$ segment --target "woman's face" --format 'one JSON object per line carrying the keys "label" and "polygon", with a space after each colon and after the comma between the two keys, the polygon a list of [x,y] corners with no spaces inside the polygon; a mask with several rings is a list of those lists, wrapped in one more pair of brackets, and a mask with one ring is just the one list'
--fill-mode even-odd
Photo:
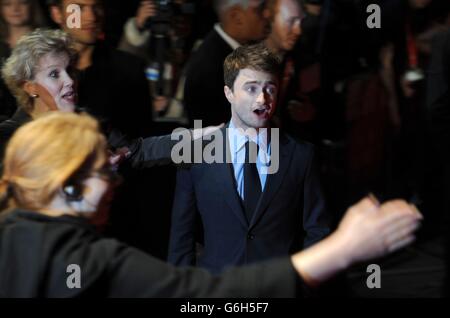
{"label": "woman's face", "polygon": [[30,20],[30,0],[1,0],[1,14],[6,23],[10,26],[15,27],[25,26],[29,24]]}
{"label": "woman's face", "polygon": [[105,205],[104,200],[109,188],[109,185],[107,181],[97,176],[91,176],[84,181],[84,185],[85,189],[83,194],[83,198],[85,203],[82,208],[83,211],[78,212],[84,212],[93,213],[98,211],[101,206]]}
{"label": "woman's face", "polygon": [[83,202],[85,203],[81,212],[97,212],[93,215],[88,216],[93,219],[92,224],[102,225],[106,224],[111,201],[112,201],[115,187],[113,173],[110,169],[109,165],[106,165],[102,168],[93,172],[84,180]]}
{"label": "woman's face", "polygon": [[66,112],[72,112],[75,110],[76,98],[74,83],[70,75],[70,60],[68,54],[64,53],[48,53],[41,58],[37,67],[33,83],[35,86],[35,94],[38,96],[36,102],[44,103],[48,110],[58,110]]}

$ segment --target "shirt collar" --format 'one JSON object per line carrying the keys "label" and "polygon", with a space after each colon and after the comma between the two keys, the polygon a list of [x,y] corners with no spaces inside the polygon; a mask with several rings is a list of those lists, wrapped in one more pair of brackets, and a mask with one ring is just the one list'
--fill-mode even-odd
{"label": "shirt collar", "polygon": [[234,50],[241,46],[237,41],[232,38],[226,33],[225,32],[219,23],[214,24],[214,28],[216,31],[227,44]]}
{"label": "shirt collar", "polygon": [[[231,120],[228,127],[228,138],[230,145],[230,150],[233,157],[231,158],[235,158],[235,155],[243,149],[247,141],[250,140],[256,143],[259,147],[259,151],[260,155],[264,156],[264,159],[270,159],[270,146],[268,142],[268,132],[269,128],[265,129],[260,129],[259,133],[255,136],[248,136],[244,134],[234,125],[233,120]],[[268,162],[267,160],[263,162]]]}

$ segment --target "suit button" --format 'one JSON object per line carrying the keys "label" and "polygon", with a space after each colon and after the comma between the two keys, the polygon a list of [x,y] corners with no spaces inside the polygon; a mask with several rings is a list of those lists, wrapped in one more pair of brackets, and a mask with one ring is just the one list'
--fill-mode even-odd
{"label": "suit button", "polygon": [[247,239],[252,240],[256,237],[252,234],[250,232],[247,236]]}

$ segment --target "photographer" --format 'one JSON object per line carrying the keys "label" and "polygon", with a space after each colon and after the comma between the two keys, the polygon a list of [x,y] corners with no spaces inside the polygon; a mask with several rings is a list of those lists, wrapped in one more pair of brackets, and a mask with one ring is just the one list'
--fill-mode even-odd
{"label": "photographer", "polygon": [[138,56],[145,59],[147,58],[148,46],[151,34],[151,31],[145,27],[148,19],[154,17],[157,13],[157,8],[153,0],[143,0],[140,4],[136,13],[136,16],[129,19],[126,23],[123,30],[123,35],[118,48],[122,50]]}
{"label": "photographer", "polygon": [[145,60],[148,66],[146,73],[149,82],[153,103],[153,119],[157,121],[170,122],[186,125],[187,121],[181,101],[183,97],[182,86],[178,86],[178,79],[182,76],[181,71],[186,58],[187,49],[186,44],[190,34],[191,16],[194,11],[194,4],[183,1],[159,1],[145,0],[140,3],[135,16],[129,19],[124,26],[123,35],[119,45],[119,49],[137,56]]}

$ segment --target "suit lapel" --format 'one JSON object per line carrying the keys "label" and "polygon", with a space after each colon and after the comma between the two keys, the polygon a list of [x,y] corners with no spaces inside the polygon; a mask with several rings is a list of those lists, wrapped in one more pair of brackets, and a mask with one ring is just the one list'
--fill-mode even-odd
{"label": "suit lapel", "polygon": [[229,157],[230,148],[227,134],[226,129],[228,125],[221,129],[222,135],[224,138],[223,147],[224,163],[214,164],[211,173],[214,174],[214,178],[216,181],[219,189],[223,189],[224,199],[230,207],[233,212],[245,228],[247,229],[249,225],[244,212],[240,197],[237,191],[236,182],[234,176],[233,167],[232,163],[228,163],[226,159],[227,153]]}
{"label": "suit lapel", "polygon": [[[252,219],[250,225],[252,227],[259,221],[267,209],[270,203],[274,197],[281,185],[288,170],[290,163],[292,155],[293,149],[295,145],[293,142],[288,140],[285,135],[281,134],[280,138],[279,147],[279,168],[277,172],[267,176],[266,184],[263,192],[259,201]],[[271,150],[274,150],[273,145]],[[271,161],[273,157],[271,154]]]}

